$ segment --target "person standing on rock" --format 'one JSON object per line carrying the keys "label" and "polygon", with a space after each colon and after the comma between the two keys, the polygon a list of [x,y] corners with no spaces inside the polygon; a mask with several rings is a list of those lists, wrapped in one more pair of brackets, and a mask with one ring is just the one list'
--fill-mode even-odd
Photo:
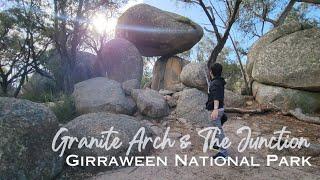
{"label": "person standing on rock", "polygon": [[[224,87],[226,83],[223,77],[221,77],[222,71],[222,65],[218,63],[215,63],[210,66],[210,75],[212,80],[209,82],[208,99],[207,103],[206,104],[206,109],[210,111],[212,111],[210,117],[216,127],[218,127],[220,131],[220,133],[218,136],[219,142],[221,143],[223,138],[225,137],[224,132],[222,128],[222,124],[223,124],[222,120],[224,117]],[[218,153],[212,158],[222,157],[227,158],[228,154],[227,150],[221,147]]]}

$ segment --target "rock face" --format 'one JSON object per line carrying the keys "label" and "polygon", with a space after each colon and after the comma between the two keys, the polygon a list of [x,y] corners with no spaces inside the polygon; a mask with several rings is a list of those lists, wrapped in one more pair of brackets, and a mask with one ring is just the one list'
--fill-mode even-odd
{"label": "rock face", "polygon": [[54,153],[51,149],[52,138],[53,138],[58,129],[58,122],[54,114],[45,106],[25,100],[21,100],[13,98],[0,98],[0,135],[1,139],[0,144],[0,179],[52,179],[62,170],[63,162],[63,158],[60,159],[58,154]]}
{"label": "rock face", "polygon": [[99,57],[95,65],[95,68],[98,74],[98,76],[107,77],[110,79],[115,80],[121,83],[132,79],[136,79],[141,82],[143,71],[143,60],[141,55],[138,50],[133,44],[128,41],[124,39],[117,38],[109,41],[104,46],[102,50],[101,57]]}
{"label": "rock face", "polygon": [[169,108],[167,103],[163,97],[163,96],[158,93],[157,91],[149,89],[140,90],[136,89],[137,90],[132,90],[131,94],[136,103],[139,110],[142,114],[152,118],[160,118],[168,115],[169,113]]}
{"label": "rock face", "polygon": [[[103,148],[98,148],[94,146],[90,149],[84,147],[80,149],[75,145],[65,153],[70,154],[76,154],[79,156],[95,156],[93,157],[102,156],[113,156],[117,157],[125,155],[129,147],[129,143],[133,138],[134,136],[142,126],[135,118],[130,116],[117,114],[105,113],[90,113],[78,117],[71,121],[64,126],[69,130],[63,135],[67,135],[77,137],[80,139],[84,137],[93,137],[101,139],[101,132],[110,130],[111,127],[114,127],[113,131],[117,131],[119,133],[111,135],[109,142],[111,142],[117,136],[123,144],[119,147],[121,148],[107,150]],[[130,151],[130,155],[147,155],[151,149],[151,145],[152,144],[148,143],[145,149],[139,152],[137,146],[133,146]],[[146,134],[148,137],[152,137],[151,130],[145,127],[146,129]],[[101,170],[101,168],[94,167],[92,170],[97,171]]]}
{"label": "rock face", "polygon": [[210,125],[209,114],[210,116],[209,111],[208,112],[205,108],[205,104],[207,100],[207,94],[195,88],[191,88],[193,89],[186,89],[181,92],[179,92],[179,98],[177,102],[176,113],[178,117],[186,119],[188,122],[197,124],[205,126]]}
{"label": "rock face", "polygon": [[254,82],[252,87],[253,89],[253,94],[258,102],[262,104],[272,104],[280,108],[285,111],[293,110],[297,108],[301,108],[302,109],[304,113],[319,113],[320,111],[320,94],[316,93],[292,89],[273,86],[266,85],[258,83],[259,82]]}
{"label": "rock face", "polygon": [[260,39],[252,48],[248,56],[249,60],[249,74],[251,74],[253,79],[261,83],[288,88],[320,92],[320,29],[316,28],[305,27],[297,23],[291,23],[277,28],[273,30]]}
{"label": "rock face", "polygon": [[187,64],[183,69],[180,75],[180,79],[184,85],[202,90],[207,91],[207,83],[205,75],[206,64],[204,63],[192,63],[194,62]]}
{"label": "rock face", "polygon": [[225,96],[224,103],[225,107],[240,107],[244,106],[246,102],[245,98],[241,95],[233,92],[229,90],[225,90],[224,92]]}
{"label": "rock face", "polygon": [[153,68],[152,84],[151,87],[152,89],[157,90],[164,89],[176,91],[180,91],[184,88],[183,87],[180,80],[180,75],[182,70],[185,65],[189,63],[189,61],[187,61],[175,56],[176,57],[165,58],[161,58],[157,60]]}
{"label": "rock face", "polygon": [[163,11],[155,7],[145,4],[139,4],[130,8],[119,17],[116,29],[116,37],[124,38],[135,44],[143,56],[159,56],[172,55],[183,52],[192,48],[203,36],[203,31],[201,27],[187,18],[170,12]]}
{"label": "rock face", "polygon": [[76,109],[78,113],[83,114],[94,112],[109,112],[125,114],[131,115],[135,112],[136,106],[134,102],[125,96],[125,94],[119,82],[102,77],[98,77],[89,80],[78,83],[75,85],[73,95],[74,96]]}
{"label": "rock face", "polygon": [[131,90],[134,89],[139,89],[140,87],[140,82],[136,79],[131,79],[133,80],[129,80],[122,83],[122,87],[125,92],[126,95],[131,95]]}

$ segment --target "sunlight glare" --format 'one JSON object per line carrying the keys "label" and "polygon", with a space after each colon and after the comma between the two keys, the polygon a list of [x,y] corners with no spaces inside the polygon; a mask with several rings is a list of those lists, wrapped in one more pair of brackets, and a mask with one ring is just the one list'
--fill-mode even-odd
{"label": "sunlight glare", "polygon": [[105,15],[101,14],[96,14],[92,20],[92,25],[93,23],[94,28],[99,34],[108,33],[114,33],[117,22],[117,19],[115,18],[107,18]]}

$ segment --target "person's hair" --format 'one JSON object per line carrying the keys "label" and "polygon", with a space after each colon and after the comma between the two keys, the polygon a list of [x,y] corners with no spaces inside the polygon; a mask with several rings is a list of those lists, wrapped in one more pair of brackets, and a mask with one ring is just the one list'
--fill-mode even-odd
{"label": "person's hair", "polygon": [[216,77],[221,76],[222,70],[223,69],[221,64],[219,63],[215,63],[211,65],[210,68],[213,76]]}

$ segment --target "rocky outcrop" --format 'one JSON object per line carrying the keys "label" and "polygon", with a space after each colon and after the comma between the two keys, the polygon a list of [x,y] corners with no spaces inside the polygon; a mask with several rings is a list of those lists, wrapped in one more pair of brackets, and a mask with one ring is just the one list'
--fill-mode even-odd
{"label": "rocky outcrop", "polygon": [[142,89],[135,89],[137,90],[132,90],[131,94],[136,103],[139,110],[142,114],[152,118],[160,118],[168,115],[169,113],[169,107],[163,96],[158,93],[158,92],[154,90],[148,89],[140,90]]}
{"label": "rocky outcrop", "polygon": [[135,44],[143,56],[161,56],[172,55],[180,53],[190,49],[203,37],[203,31],[201,27],[187,18],[171,12],[163,11],[155,7],[145,4],[139,4],[130,8],[119,17],[116,29],[116,37],[124,38]]}
{"label": "rocky outcrop", "polygon": [[131,115],[135,112],[136,106],[134,102],[125,96],[125,94],[119,82],[112,80],[110,80],[104,77],[98,77],[89,80],[78,83],[75,85],[73,94],[75,102],[76,109],[78,113],[83,114],[95,112],[108,112],[126,114]]}
{"label": "rocky outcrop", "polygon": [[[90,149],[85,147],[79,149],[76,144],[66,151],[67,154],[75,154],[79,156],[91,156],[95,157],[102,156],[114,156],[117,158],[121,156],[125,156],[127,151],[129,147],[129,143],[133,138],[134,136],[142,126],[137,120],[136,118],[130,116],[118,114],[104,113],[90,113],[78,117],[68,123],[64,126],[69,131],[62,135],[68,135],[73,137],[77,137],[80,139],[84,137],[93,137],[101,140],[101,132],[105,131],[109,131],[112,126],[114,131],[119,132],[110,136],[109,142],[112,142],[116,137],[119,138],[122,144],[117,150],[113,148],[109,150],[102,148],[98,148],[94,146]],[[144,150],[143,148],[140,153],[138,150],[138,146],[136,144],[131,148],[129,156],[147,155],[151,149],[151,145],[149,142]],[[88,167],[88,170],[97,171],[102,170],[109,167]],[[152,136],[151,131],[146,126],[146,136],[150,137]]]}
{"label": "rocky outcrop", "polygon": [[290,110],[295,110],[293,109],[300,108],[305,113],[320,113],[320,94],[318,93],[304,91],[291,89],[289,88],[285,88],[274,86],[265,85],[257,82],[254,82],[252,87],[253,89],[253,94],[255,97],[256,101],[260,103],[261,104],[271,104],[287,112]]}
{"label": "rocky outcrop", "polygon": [[266,84],[283,87],[303,90],[320,92],[320,35],[320,29],[316,28],[304,27],[303,25],[296,23],[286,24],[273,30],[257,41],[250,51],[248,56],[249,60],[249,73],[255,81]]}
{"label": "rocky outcrop", "polygon": [[98,76],[107,77],[110,79],[117,81],[121,83],[132,79],[136,79],[141,82],[143,71],[143,60],[141,55],[136,47],[131,43],[124,39],[118,38],[109,41],[102,47],[101,57],[99,57],[95,65],[95,68],[98,74]]}
{"label": "rocky outcrop", "polygon": [[192,62],[192,63],[187,64],[183,69],[180,75],[180,79],[183,84],[189,87],[196,88],[200,90],[208,91],[207,90],[207,83],[205,75],[206,71],[206,64],[204,63],[196,63]]}
{"label": "rocky outcrop", "polygon": [[205,103],[207,100],[207,94],[195,88],[191,88],[193,89],[186,89],[181,92],[179,92],[179,98],[177,102],[176,110],[175,110],[178,117],[186,119],[189,123],[192,123],[204,126],[210,125],[210,122],[209,117],[210,113],[205,108]]}
{"label": "rocky outcrop", "polygon": [[182,84],[181,85],[180,76],[181,72],[184,66],[190,62],[175,56],[174,56],[175,57],[165,58],[161,58],[157,60],[153,68],[153,70],[152,83],[151,88],[155,90],[165,89],[175,91],[180,91],[184,88]]}
{"label": "rocky outcrop", "polygon": [[40,104],[34,103],[30,101],[11,98],[0,98],[0,135],[1,139],[0,144],[0,179],[52,179],[62,170],[63,164],[63,159],[53,152],[50,145],[54,136],[58,129],[58,122],[52,111],[48,108]]}

